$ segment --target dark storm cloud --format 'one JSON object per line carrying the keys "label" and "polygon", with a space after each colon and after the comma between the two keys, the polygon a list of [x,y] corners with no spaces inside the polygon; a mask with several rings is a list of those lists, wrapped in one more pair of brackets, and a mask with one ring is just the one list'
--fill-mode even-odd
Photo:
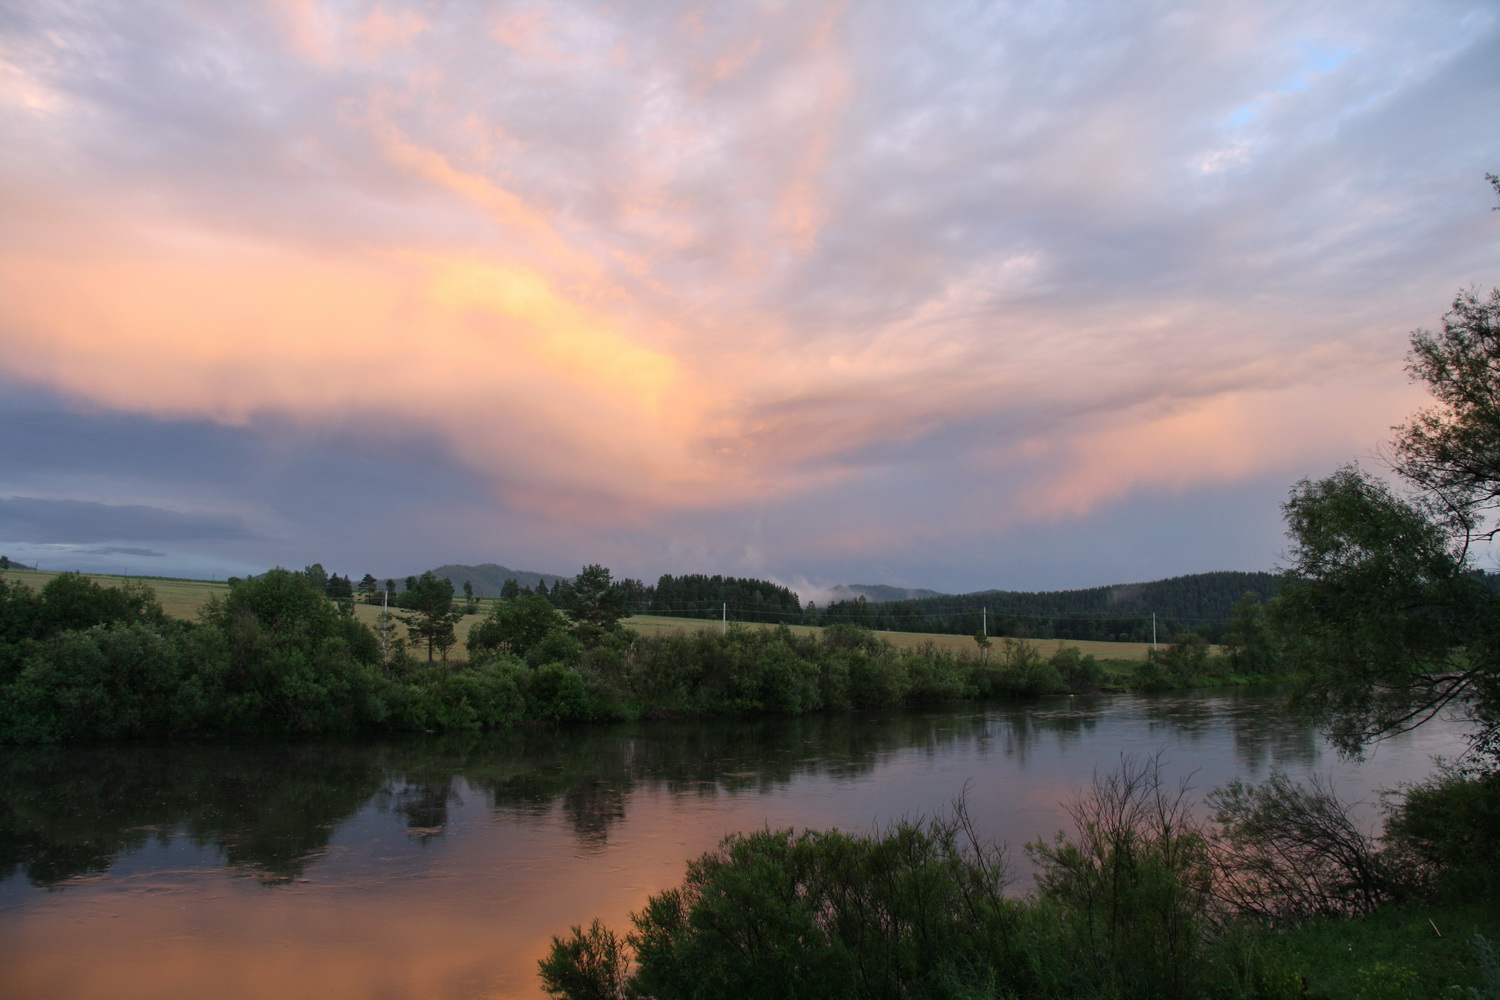
{"label": "dark storm cloud", "polygon": [[208,541],[239,541],[253,537],[239,518],[216,515],[188,513],[137,504],[119,505],[88,501],[26,497],[0,498],[0,538],[20,542],[44,544],[85,544],[98,542],[136,540],[166,542]]}

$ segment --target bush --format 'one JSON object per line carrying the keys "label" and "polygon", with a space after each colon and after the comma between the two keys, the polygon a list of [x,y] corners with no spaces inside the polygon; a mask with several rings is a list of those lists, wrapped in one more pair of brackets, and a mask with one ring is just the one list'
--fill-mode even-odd
{"label": "bush", "polygon": [[402,688],[398,707],[390,723],[398,728],[421,731],[477,730],[509,726],[523,717],[526,703],[521,688],[529,673],[519,661],[507,657],[455,669],[443,667],[414,670]]}
{"label": "bush", "polygon": [[1075,691],[1090,691],[1098,689],[1105,679],[1105,669],[1092,654],[1083,654],[1077,646],[1061,646],[1051,655],[1050,664],[1064,684]]}
{"label": "bush", "polygon": [[1213,873],[1206,834],[1191,817],[1185,785],[1171,791],[1163,786],[1159,759],[1122,758],[1120,767],[1108,776],[1095,776],[1092,792],[1068,808],[1075,825],[1075,840],[1060,833],[1052,843],[1036,841],[1025,848],[1038,867],[1037,884],[1042,899],[1057,908],[1066,953],[1074,964],[1081,966],[1103,994],[1125,997],[1196,996],[1205,970],[1201,959],[1212,906]]}
{"label": "bush", "polygon": [[1257,787],[1235,780],[1208,796],[1221,830],[1216,840],[1221,896],[1236,912],[1272,922],[1322,916],[1353,916],[1368,914],[1388,898],[1387,880],[1373,841],[1358,830],[1349,817],[1349,810],[1316,775],[1305,786],[1291,782],[1282,771],[1274,768],[1266,781]]}
{"label": "bush", "polygon": [[1148,661],[1154,661],[1160,666],[1162,673],[1176,685],[1185,686],[1209,673],[1209,647],[1202,637],[1194,633],[1188,633],[1165,648],[1154,648],[1148,651]]}
{"label": "bush", "polygon": [[1422,895],[1442,895],[1462,899],[1484,900],[1500,897],[1500,807],[1500,771],[1472,776],[1448,769],[1427,782],[1408,788],[1403,798],[1392,810],[1385,835],[1404,886]]}
{"label": "bush", "polygon": [[961,815],[954,820],[899,824],[881,836],[863,837],[830,832],[765,831],[727,837],[718,848],[689,863],[684,885],[649,898],[624,946],[596,921],[587,933],[574,926],[568,939],[554,939],[551,953],[540,965],[544,986],[553,997],[758,998],[808,997],[871,998],[954,995],[977,969],[1009,965],[1017,905],[1003,898],[1004,869],[998,853],[974,842]]}
{"label": "bush", "polygon": [[1144,692],[1157,692],[1171,690],[1174,686],[1171,678],[1158,660],[1151,658],[1136,664],[1131,671],[1130,688]]}
{"label": "bush", "polygon": [[587,721],[595,716],[586,681],[579,671],[557,663],[547,663],[536,669],[530,678],[527,688],[527,714],[533,718],[554,721]]}
{"label": "bush", "polygon": [[1000,654],[996,659],[998,673],[993,683],[993,690],[997,693],[1026,696],[1033,696],[1065,692],[1067,686],[1051,661],[1043,656],[1036,645],[1021,639],[1008,638],[1003,641]]}
{"label": "bush", "polygon": [[524,655],[525,662],[534,668],[549,663],[556,663],[572,667],[577,666],[583,657],[584,650],[577,638],[567,631],[558,630],[547,633],[527,649]]}

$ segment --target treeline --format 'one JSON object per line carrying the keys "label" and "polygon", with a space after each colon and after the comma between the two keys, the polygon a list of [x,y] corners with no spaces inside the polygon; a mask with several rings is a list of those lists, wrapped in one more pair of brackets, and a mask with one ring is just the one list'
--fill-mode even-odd
{"label": "treeline", "polygon": [[[797,594],[785,586],[758,579],[692,574],[679,576],[664,573],[653,587],[637,579],[612,579],[610,584],[626,613],[718,620],[722,617],[732,621],[779,624],[804,624],[807,618]],[[503,601],[531,595],[544,596],[557,609],[567,611],[574,599],[574,582],[564,579],[549,585],[543,579],[532,585],[523,585],[514,578],[507,578],[498,592]]]}
{"label": "treeline", "polygon": [[636,606],[640,612],[669,616],[719,619],[722,615],[730,615],[732,620],[775,623],[798,624],[805,622],[803,607],[797,594],[785,586],[758,579],[696,574],[677,576],[668,574],[660,577],[655,587],[643,588]]}
{"label": "treeline", "polygon": [[[938,648],[898,649],[863,628],[842,624],[800,635],[783,626],[641,636],[621,626],[630,594],[601,566],[589,566],[568,582],[566,614],[539,593],[497,602],[467,636],[468,662],[447,664],[459,610],[450,582],[425,573],[404,593],[416,607],[406,614],[383,612],[373,630],[355,618],[351,604],[332,601],[307,573],[279,569],[236,583],[223,598],[211,599],[195,623],[170,619],[144,583],[105,588],[78,574],[61,574],[38,591],[0,577],[0,743],[48,743],[74,740],[238,734],[311,734],[488,729],[522,722],[786,713],[1093,690],[1117,683],[1095,659],[1067,646],[1047,655],[1019,640],[980,644],[960,654]],[[1137,666],[1122,683],[1143,688],[1197,684],[1255,669],[1251,643],[1212,657],[1202,642],[1180,644]],[[1258,629],[1258,612],[1247,604],[1245,628]]]}

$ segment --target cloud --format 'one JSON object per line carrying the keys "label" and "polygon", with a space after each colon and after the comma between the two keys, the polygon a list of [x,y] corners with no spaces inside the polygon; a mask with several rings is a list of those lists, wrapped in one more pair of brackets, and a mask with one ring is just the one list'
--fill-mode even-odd
{"label": "cloud", "polygon": [[[849,553],[948,537],[911,516],[924,502],[1001,545],[1018,526],[1079,519],[1153,491],[1213,489],[1374,445],[1413,405],[1399,367],[1406,332],[1434,320],[1455,287],[1489,279],[1499,244],[1480,177],[1494,144],[1479,127],[1500,95],[1500,16],[1481,2],[1393,3],[1372,11],[1276,2],[1246,9],[1092,3],[856,6],[838,2],[706,7],[691,3],[433,8],[397,2],[339,5],[297,0],[211,8],[163,1],[123,8],[20,2],[1,28],[0,285],[0,376],[57,393],[74,407],[281,440],[288,451],[420,442],[456,465],[521,534],[610,547],[628,532],[643,560],[685,523],[738,523],[748,508],[784,511],[802,545]],[[786,558],[735,529],[742,560]]]}
{"label": "cloud", "polygon": [[[186,512],[133,504],[111,504],[88,501],[31,497],[0,497],[0,537],[16,542],[51,544],[84,544],[109,541],[145,540],[163,542],[244,540],[252,536],[239,518],[203,513]],[[160,554],[137,550],[116,549],[134,554]]]}
{"label": "cloud", "polygon": [[108,556],[115,555],[122,555],[157,558],[166,558],[167,553],[151,549],[134,547],[106,546],[107,547],[78,550],[82,554]]}

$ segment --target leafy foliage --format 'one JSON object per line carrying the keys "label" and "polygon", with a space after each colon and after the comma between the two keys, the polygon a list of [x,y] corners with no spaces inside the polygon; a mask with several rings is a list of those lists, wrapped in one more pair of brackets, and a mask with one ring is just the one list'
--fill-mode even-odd
{"label": "leafy foliage", "polygon": [[575,578],[561,606],[567,616],[591,633],[616,631],[619,626],[619,620],[630,613],[627,596],[622,589],[612,586],[611,572],[601,564],[591,564],[584,567]]}
{"label": "leafy foliage", "polygon": [[[1359,888],[1361,865],[1380,865],[1372,844],[1346,828],[1346,809],[1322,788],[1295,785],[1278,775],[1260,787],[1234,786],[1217,796],[1225,824],[1220,830],[1196,819],[1184,785],[1165,786],[1159,759],[1124,759],[1072,805],[1073,832],[1026,847],[1039,869],[1035,893],[1007,897],[1002,852],[974,838],[961,802],[953,818],[898,825],[878,834],[781,830],[730,835],[715,850],[689,862],[680,885],[651,896],[623,937],[597,922],[554,939],[550,954],[539,963],[543,986],[558,998],[975,997],[1085,1000],[1368,998],[1421,996],[1420,989],[1490,981],[1488,968],[1462,970],[1466,946],[1428,932],[1434,910],[1424,907],[1406,927],[1400,913],[1344,905]],[[1232,891],[1255,892],[1254,875],[1272,896],[1260,909]],[[1242,850],[1255,839],[1265,840],[1257,859]],[[1464,924],[1437,912],[1445,927]],[[1478,947],[1481,966],[1493,954]]]}
{"label": "leafy foliage", "polygon": [[413,641],[425,643],[427,647],[428,661],[432,661],[435,649],[446,662],[448,651],[456,641],[454,627],[461,616],[454,608],[454,592],[452,582],[427,570],[420,577],[409,580],[407,590],[402,593],[401,607],[414,611],[413,615],[403,617]]}
{"label": "leafy foliage", "polygon": [[1038,866],[1037,883],[1041,898],[1059,907],[1066,945],[1075,960],[1089,968],[1091,981],[1108,984],[1128,996],[1196,997],[1212,901],[1213,875],[1208,836],[1192,815],[1185,785],[1173,789],[1164,785],[1158,760],[1125,758],[1114,772],[1095,776],[1092,792],[1076,800],[1069,809],[1076,831],[1074,839],[1061,834],[1052,842],[1036,841],[1026,849]]}
{"label": "leafy foliage", "polygon": [[1372,740],[1416,726],[1446,707],[1466,712],[1474,724],[1472,738],[1476,754],[1500,763],[1500,598],[1468,564],[1471,542],[1495,534],[1487,525],[1500,501],[1500,289],[1485,299],[1472,292],[1461,293],[1445,318],[1441,335],[1419,330],[1413,336],[1408,371],[1429,388],[1438,403],[1397,430],[1394,467],[1410,489],[1408,496],[1354,467],[1344,467],[1325,480],[1298,483],[1284,509],[1293,543],[1293,565],[1272,614],[1287,656],[1305,670],[1296,702],[1323,722],[1342,751],[1356,754]]}
{"label": "leafy foliage", "polygon": [[558,997],[687,997],[780,998],[794,996],[869,998],[950,995],[943,985],[955,970],[968,971],[1014,952],[1014,905],[1003,897],[1005,874],[1000,853],[979,843],[961,817],[954,820],[899,824],[880,836],[858,837],[836,832],[763,831],[727,837],[718,848],[689,863],[683,885],[652,897],[633,919],[634,929],[625,940],[634,957],[634,968],[616,936],[595,923],[586,934],[575,926],[567,939],[557,939],[540,968],[546,990]]}
{"label": "leafy foliage", "polygon": [[467,648],[472,656],[491,650],[501,650],[523,657],[535,646],[550,634],[564,627],[564,619],[546,598],[536,595],[526,595],[515,599],[496,602],[485,619],[471,628],[467,641]]}
{"label": "leafy foliage", "polygon": [[1500,772],[1466,774],[1449,768],[1427,781],[1405,790],[1387,825],[1387,835],[1397,872],[1408,888],[1427,898],[1436,895],[1481,901],[1500,898]]}

